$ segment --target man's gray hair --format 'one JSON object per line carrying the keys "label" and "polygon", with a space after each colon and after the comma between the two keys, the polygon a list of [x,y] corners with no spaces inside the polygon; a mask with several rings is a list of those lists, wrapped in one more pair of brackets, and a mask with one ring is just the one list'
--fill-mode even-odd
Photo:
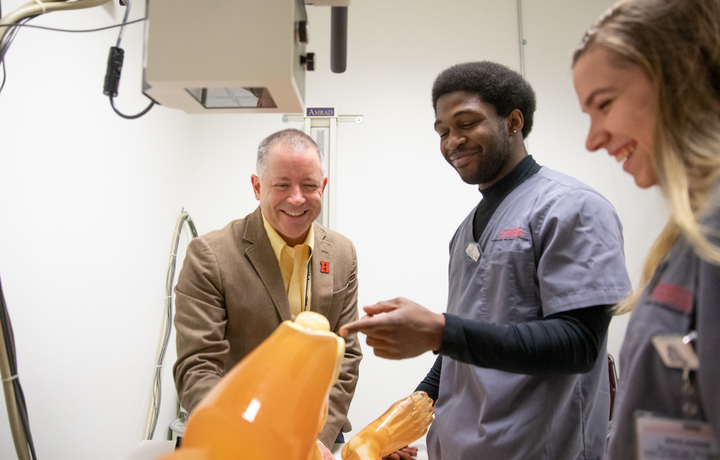
{"label": "man's gray hair", "polygon": [[295,151],[313,149],[317,152],[321,167],[323,177],[325,177],[325,169],[323,155],[316,143],[309,135],[300,130],[292,128],[288,128],[274,133],[266,137],[259,145],[257,153],[256,168],[256,175],[261,178],[265,169],[267,160],[267,156],[271,148],[277,145],[280,145]]}

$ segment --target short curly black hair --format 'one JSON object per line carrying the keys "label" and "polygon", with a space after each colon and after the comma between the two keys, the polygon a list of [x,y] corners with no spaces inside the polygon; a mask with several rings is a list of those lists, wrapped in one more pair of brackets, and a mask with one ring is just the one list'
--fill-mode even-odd
{"label": "short curly black hair", "polygon": [[493,105],[499,116],[506,117],[515,109],[519,109],[523,113],[524,123],[522,130],[523,138],[527,138],[532,128],[533,122],[533,116],[536,106],[535,93],[527,81],[518,73],[503,65],[487,61],[462,63],[451,67],[438,75],[432,87],[432,99],[434,111],[437,115],[437,102],[439,98],[446,94],[458,91],[465,91],[479,95],[483,102]]}

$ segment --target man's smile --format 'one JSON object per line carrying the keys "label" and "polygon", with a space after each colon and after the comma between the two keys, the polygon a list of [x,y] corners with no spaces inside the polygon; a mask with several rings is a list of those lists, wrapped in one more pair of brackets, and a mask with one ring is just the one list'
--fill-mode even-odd
{"label": "man's smile", "polygon": [[282,212],[292,217],[298,217],[304,215],[307,211],[307,210],[299,212],[297,212],[282,210]]}

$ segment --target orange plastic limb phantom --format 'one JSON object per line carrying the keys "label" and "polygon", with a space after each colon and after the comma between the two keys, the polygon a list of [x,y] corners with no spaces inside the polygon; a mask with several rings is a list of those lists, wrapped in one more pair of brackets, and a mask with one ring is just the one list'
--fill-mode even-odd
{"label": "orange plastic limb phantom", "polygon": [[343,448],[341,454],[343,460],[378,460],[422,437],[426,433],[434,418],[434,412],[431,398],[424,392],[418,391],[404,399],[396,402],[381,416],[358,433]]}
{"label": "orange plastic limb phantom", "polygon": [[289,460],[320,460],[320,455],[316,440],[326,420],[329,390],[337,379],[344,354],[344,340],[329,331],[329,323],[325,317],[311,312],[302,312],[294,322],[285,321],[262,343],[231,370],[208,394],[193,411],[188,421],[181,449],[163,457],[159,460],[266,460],[270,458]]}

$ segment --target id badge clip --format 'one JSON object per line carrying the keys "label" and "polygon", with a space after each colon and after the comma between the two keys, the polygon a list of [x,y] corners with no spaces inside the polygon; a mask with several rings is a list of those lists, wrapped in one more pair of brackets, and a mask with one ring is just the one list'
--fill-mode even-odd
{"label": "id badge clip", "polygon": [[662,335],[653,337],[652,342],[666,367],[688,371],[698,370],[699,360],[692,346],[692,342],[697,337],[697,333],[694,331],[685,336],[675,335]]}
{"label": "id badge clip", "polygon": [[479,243],[468,243],[465,251],[468,258],[474,262],[476,262],[481,258],[482,252],[480,249]]}
{"label": "id badge clip", "polygon": [[697,339],[697,332],[693,331],[685,336],[673,335],[662,335],[653,337],[652,342],[663,362],[668,368],[677,369],[681,369],[683,372],[682,376],[683,380],[682,392],[685,400],[682,407],[683,415],[689,418],[694,417],[698,412],[698,406],[695,396],[696,390],[694,381],[691,377],[690,373],[697,370],[699,365],[699,360],[692,346],[692,342]]}

